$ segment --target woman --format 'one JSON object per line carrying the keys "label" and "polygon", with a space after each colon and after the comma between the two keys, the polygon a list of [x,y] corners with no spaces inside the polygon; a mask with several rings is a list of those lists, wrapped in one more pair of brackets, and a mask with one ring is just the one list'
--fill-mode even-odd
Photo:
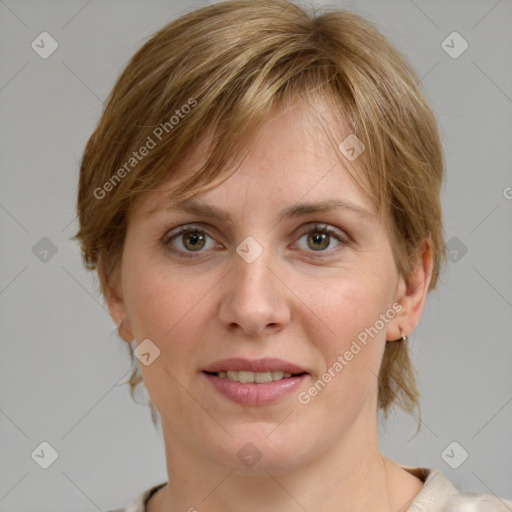
{"label": "woman", "polygon": [[[131,345],[152,403],[160,415],[166,450],[168,481],[146,491],[125,510],[154,512],[182,510],[373,511],[512,510],[512,504],[491,495],[472,495],[458,491],[438,469],[407,468],[380,454],[376,414],[397,405],[412,413],[418,405],[418,395],[406,341],[419,322],[428,292],[435,288],[445,258],[440,198],[444,169],[437,123],[417,85],[419,80],[404,59],[374,27],[354,14],[342,10],[314,17],[285,0],[235,1],[216,4],[190,13],[164,27],[135,54],[115,85],[99,125],[87,144],[82,160],[78,201],[79,239],[87,267],[98,271],[103,292],[122,339]],[[140,381],[135,369],[130,380],[131,392]]]}

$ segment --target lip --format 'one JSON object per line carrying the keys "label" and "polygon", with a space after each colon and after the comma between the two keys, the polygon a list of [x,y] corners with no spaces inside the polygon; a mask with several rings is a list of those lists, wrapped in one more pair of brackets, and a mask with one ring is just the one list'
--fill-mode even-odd
{"label": "lip", "polygon": [[[231,370],[237,370],[258,372],[269,371],[279,371],[288,372],[293,374],[308,373],[307,370],[297,365],[284,360],[282,359],[265,357],[267,358],[253,359],[240,358],[229,358],[216,361],[202,370],[205,372],[215,372]],[[262,384],[258,384],[258,386],[262,386]]]}
{"label": "lip", "polygon": [[[220,359],[206,367],[202,372],[217,392],[235,403],[254,406],[260,406],[272,403],[290,394],[298,389],[309,375],[305,369],[295,364],[282,359],[269,357],[257,359],[237,358]],[[212,375],[212,373],[226,370],[250,371],[254,372],[273,371],[281,371],[296,374],[303,374],[266,383],[243,383]]]}
{"label": "lip", "polygon": [[309,374],[304,374],[267,383],[243,383],[223,378],[204,372],[202,373],[209,381],[212,385],[214,389],[226,398],[236,403],[252,406],[261,406],[269,404],[278,400],[296,391],[309,376]]}

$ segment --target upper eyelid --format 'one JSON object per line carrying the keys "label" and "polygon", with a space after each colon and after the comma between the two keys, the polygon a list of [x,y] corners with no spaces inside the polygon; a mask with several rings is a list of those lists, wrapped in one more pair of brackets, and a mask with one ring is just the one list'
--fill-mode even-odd
{"label": "upper eyelid", "polygon": [[[352,240],[351,237],[346,230],[333,226],[327,223],[315,222],[310,222],[298,229],[300,238],[309,232],[316,230],[329,232],[329,234],[337,238],[340,243],[347,243]],[[216,229],[210,226],[205,226],[201,223],[187,223],[167,231],[163,238],[163,242],[167,243],[173,239],[187,232],[190,232],[196,230],[205,232],[210,238],[215,239],[209,232],[211,230],[216,231]]]}
{"label": "upper eyelid", "polygon": [[[337,228],[328,224],[315,222],[316,223],[309,224],[303,227],[300,231],[299,239],[308,233],[316,230],[326,232],[337,240],[340,245],[347,245],[351,243],[352,239],[350,235],[343,229]],[[329,254],[330,251],[334,251],[337,249],[335,248],[325,251],[319,251],[319,253]],[[298,242],[294,242],[295,245]],[[310,251],[313,253],[315,251]]]}

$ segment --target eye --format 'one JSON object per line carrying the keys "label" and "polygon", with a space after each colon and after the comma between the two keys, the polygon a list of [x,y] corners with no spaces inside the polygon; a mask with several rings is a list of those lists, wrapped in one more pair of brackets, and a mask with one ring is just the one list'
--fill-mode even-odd
{"label": "eye", "polygon": [[[190,225],[182,226],[169,232],[164,236],[163,243],[164,245],[174,252],[186,257],[193,257],[193,254],[186,254],[189,253],[196,253],[205,252],[201,249],[210,249],[216,247],[217,245],[211,236],[207,234],[204,229]],[[208,239],[210,239],[210,242],[208,246]]]}
{"label": "eye", "polygon": [[[306,247],[302,247],[298,244],[300,249],[310,252],[320,252],[329,254],[341,245],[348,245],[349,242],[346,236],[344,236],[342,232],[328,226],[315,224],[302,234],[298,241],[306,237]],[[337,243],[337,245],[329,250],[326,250],[334,239]]]}
{"label": "eye", "polygon": [[[163,245],[171,251],[181,257],[194,257],[205,252],[205,250],[221,247],[201,226],[188,225],[184,225],[166,233],[162,241]],[[322,253],[321,256],[326,255],[330,255],[338,250],[339,246],[345,246],[349,245],[349,239],[343,232],[326,225],[315,224],[312,226],[308,226],[306,230],[302,232],[298,241],[294,245],[300,249],[309,253],[313,252]],[[331,245],[334,239],[337,243],[332,249],[325,250]],[[306,237],[306,246],[301,246],[301,240]]]}

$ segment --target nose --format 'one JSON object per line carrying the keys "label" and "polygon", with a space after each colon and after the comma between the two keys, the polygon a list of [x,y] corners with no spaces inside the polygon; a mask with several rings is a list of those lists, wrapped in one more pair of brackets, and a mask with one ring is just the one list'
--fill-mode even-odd
{"label": "nose", "polygon": [[246,335],[254,337],[269,332],[275,332],[283,328],[290,319],[289,303],[287,299],[287,293],[288,289],[279,276],[269,250],[265,250],[257,259],[249,263],[236,253],[233,258],[233,268],[227,275],[222,285],[222,300],[219,313],[220,320],[227,329],[232,330],[238,329]]}

